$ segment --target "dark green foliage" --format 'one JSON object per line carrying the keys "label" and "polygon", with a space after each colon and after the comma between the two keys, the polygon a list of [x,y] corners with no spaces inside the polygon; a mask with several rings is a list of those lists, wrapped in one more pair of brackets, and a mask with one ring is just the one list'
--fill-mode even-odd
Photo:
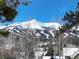
{"label": "dark green foliage", "polygon": [[[17,1],[16,3],[13,2],[15,1],[9,0],[9,2],[4,1],[6,0],[0,0],[0,16],[4,16],[5,17],[5,21],[12,21],[14,19],[18,12],[17,12],[16,7],[18,4],[17,5],[18,0]],[[9,3],[11,2],[15,4],[13,5],[10,5]],[[9,4],[9,6],[7,6],[7,2]],[[15,5],[16,5],[16,6],[15,7]],[[0,20],[1,20],[1,19],[0,18]]]}
{"label": "dark green foliage", "polygon": [[69,22],[73,22],[72,21],[75,15],[73,11],[70,11],[70,13],[67,13],[67,11],[63,19],[64,20]]}
{"label": "dark green foliage", "polygon": [[60,31],[60,33],[62,33],[66,31],[72,27],[71,24],[65,23],[63,26],[59,27]]}
{"label": "dark green foliage", "polygon": [[[70,11],[70,13],[66,13],[63,19],[63,20],[67,22],[65,25],[66,26],[71,26],[71,27],[75,25],[77,23],[77,19],[76,18],[78,17],[76,17],[74,12]],[[68,29],[69,29],[69,28],[68,27]]]}
{"label": "dark green foliage", "polygon": [[9,34],[10,32],[6,30],[1,30],[0,28],[0,35],[4,36],[5,37],[9,36]]}
{"label": "dark green foliage", "polygon": [[0,4],[3,4],[4,3],[3,0],[0,0]]}
{"label": "dark green foliage", "polygon": [[[75,12],[70,10],[69,14],[67,11],[66,14],[64,16],[63,21],[67,22],[62,26],[62,28],[59,28],[61,32],[64,32],[70,29],[74,26],[79,23],[79,1],[77,5],[77,10]],[[62,29],[63,27],[65,29]]]}
{"label": "dark green foliage", "polygon": [[[19,0],[16,0],[16,2],[13,0],[9,0],[7,3],[6,0],[0,0],[0,16],[4,16],[6,18],[5,21],[12,21],[18,13],[16,9],[19,4],[20,4]],[[28,5],[28,3],[26,2],[22,2],[22,5]],[[12,4],[11,5],[11,3],[12,3]],[[1,20],[1,19],[0,18],[0,20]]]}
{"label": "dark green foliage", "polygon": [[[5,3],[4,0],[0,0],[0,6],[6,4]],[[0,8],[1,8],[2,7],[0,7]]]}
{"label": "dark green foliage", "polygon": [[17,15],[17,11],[16,10],[6,6],[2,9],[4,11],[1,13],[0,14],[1,15],[5,17],[6,19],[6,21],[12,21],[15,17]]}

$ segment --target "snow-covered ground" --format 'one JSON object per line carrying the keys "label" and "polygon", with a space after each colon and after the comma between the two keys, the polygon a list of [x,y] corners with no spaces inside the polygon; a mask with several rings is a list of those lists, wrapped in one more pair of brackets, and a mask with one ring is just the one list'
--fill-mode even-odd
{"label": "snow-covered ground", "polygon": [[41,59],[50,59],[52,57],[50,56],[43,56],[43,58]]}
{"label": "snow-covered ground", "polygon": [[76,53],[79,49],[77,48],[63,48],[63,55],[66,56],[71,56]]}
{"label": "snow-covered ground", "polygon": [[[55,59],[63,59],[61,58],[65,59],[65,56],[69,56],[70,57],[74,56],[74,57],[79,53],[79,49],[77,48],[63,48],[63,56],[59,57],[60,56],[54,56]],[[46,56],[44,55],[48,52],[43,50],[45,49],[43,48],[39,48],[41,47],[35,49],[37,49],[35,52],[35,59],[40,59],[38,58],[46,59],[50,59],[52,57],[50,56]],[[47,43],[44,44],[44,46],[46,44],[47,46]],[[39,45],[43,45],[43,44],[39,44]],[[78,53],[77,54],[77,52],[78,52]]]}

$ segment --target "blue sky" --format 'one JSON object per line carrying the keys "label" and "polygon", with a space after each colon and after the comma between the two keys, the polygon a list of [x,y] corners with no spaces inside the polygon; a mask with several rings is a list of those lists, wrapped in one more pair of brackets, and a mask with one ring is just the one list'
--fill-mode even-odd
{"label": "blue sky", "polygon": [[[61,19],[62,19],[66,11],[67,13],[69,10],[73,10],[74,11],[77,4],[77,1],[79,0],[33,0],[32,3],[32,7],[31,8],[28,6],[23,6],[21,5],[17,8],[18,14],[14,20],[13,22],[22,22],[27,21],[29,16],[31,16],[33,18],[39,20],[37,21],[46,22],[56,22],[63,23]],[[31,15],[30,13],[31,11]]]}

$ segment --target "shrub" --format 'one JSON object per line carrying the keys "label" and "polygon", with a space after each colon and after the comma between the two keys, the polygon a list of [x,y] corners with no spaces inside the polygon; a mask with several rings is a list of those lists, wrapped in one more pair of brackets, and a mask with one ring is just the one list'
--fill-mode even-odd
{"label": "shrub", "polygon": [[5,37],[9,36],[10,31],[9,33],[9,31],[0,29],[0,35],[4,36]]}

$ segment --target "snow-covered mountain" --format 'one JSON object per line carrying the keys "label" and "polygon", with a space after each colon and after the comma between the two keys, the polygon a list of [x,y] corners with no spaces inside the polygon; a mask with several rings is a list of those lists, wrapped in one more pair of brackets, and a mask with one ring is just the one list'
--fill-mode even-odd
{"label": "snow-covered mountain", "polygon": [[29,21],[16,23],[6,26],[4,26],[0,27],[1,29],[5,29],[10,31],[13,32],[18,33],[22,33],[22,31],[26,31],[25,32],[29,29],[32,31],[32,35],[36,36],[36,37],[40,36],[41,39],[52,39],[53,35],[54,37],[54,33],[56,30],[60,30],[58,29],[60,25],[61,26],[60,24],[55,22],[47,23],[40,22],[35,19]]}
{"label": "snow-covered mountain", "polygon": [[55,22],[47,23],[40,22],[35,19],[32,20],[24,22],[19,22],[6,26],[1,26],[0,28],[4,28],[9,27],[7,28],[11,27],[9,28],[13,27],[17,27],[16,26],[18,27],[27,28],[35,29],[39,29],[44,30],[44,27],[53,28],[57,30],[59,29],[57,28],[61,25],[60,24]]}
{"label": "snow-covered mountain", "polygon": [[[48,34],[47,36],[48,32],[47,34],[47,30],[53,37],[54,35],[53,31],[59,30],[59,28],[61,25],[60,24],[55,22],[45,23],[35,20],[37,19],[32,19],[32,20],[24,22],[19,22],[6,26],[1,26],[0,29],[6,29],[10,31],[17,32],[19,32],[19,30],[30,29],[31,29],[35,31],[40,32],[36,34],[38,35],[37,36],[41,33],[45,34],[48,38]],[[79,37],[79,36],[71,32],[75,29],[77,32],[78,34],[79,29],[79,25],[77,25],[71,28],[73,29],[69,30],[72,31],[64,34],[68,34],[71,33],[69,34],[74,35],[78,37]],[[78,28],[75,28],[76,27]],[[66,36],[65,35],[65,37],[66,37]],[[46,32],[46,33],[45,33],[45,32]]]}
{"label": "snow-covered mountain", "polygon": [[[60,30],[58,29],[61,25],[55,22],[47,23],[40,22],[35,19],[29,21],[16,23],[6,26],[1,26],[0,28],[3,29],[9,30],[10,32],[18,34],[27,33],[27,31],[30,29],[31,34],[30,32],[31,36],[29,36],[32,37],[32,36],[35,37],[40,37],[41,40],[48,39],[54,39],[56,36],[57,30]],[[65,32],[62,38],[63,38],[64,40],[65,38],[68,43],[71,38],[72,41],[72,38],[74,43],[75,41],[74,40],[76,37],[76,40],[79,39],[79,25],[77,25],[73,27],[67,32]],[[75,30],[75,31],[74,32],[74,30]]]}

